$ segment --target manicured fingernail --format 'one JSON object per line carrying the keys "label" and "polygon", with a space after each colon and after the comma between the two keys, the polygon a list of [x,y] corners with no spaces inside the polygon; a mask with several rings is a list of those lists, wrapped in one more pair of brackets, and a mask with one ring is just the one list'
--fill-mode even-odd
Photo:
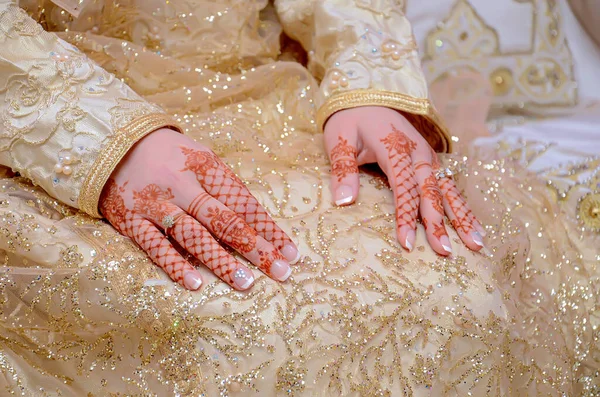
{"label": "manicured fingernail", "polygon": [[452,252],[451,244],[449,239],[448,236],[444,235],[440,237],[439,241],[443,248],[447,253],[451,254]]}
{"label": "manicured fingernail", "polygon": [[484,246],[479,252],[483,254],[484,255],[489,258],[493,258],[493,256],[494,256],[492,252]]}
{"label": "manicured fingernail", "polygon": [[277,280],[282,282],[287,280],[291,274],[292,270],[290,266],[286,262],[279,260],[275,260],[271,266],[270,272],[273,278]]}
{"label": "manicured fingernail", "polygon": [[479,232],[481,236],[485,237],[487,233],[486,234],[485,230],[479,222],[475,221],[473,225],[474,225],[475,229]]}
{"label": "manicured fingernail", "polygon": [[293,265],[293,264],[297,263],[301,256],[299,251],[298,250],[294,245],[290,243],[286,243],[280,251],[283,255],[289,262],[289,263]]}
{"label": "manicured fingernail", "polygon": [[254,277],[250,271],[244,268],[240,268],[236,270],[233,276],[233,281],[235,285],[241,290],[245,290],[252,285],[254,281]]}
{"label": "manicured fingernail", "polygon": [[473,242],[481,247],[484,247],[482,235],[477,231],[473,231],[471,234],[471,236],[473,240]]}
{"label": "manicured fingernail", "polygon": [[345,185],[340,185],[335,192],[335,203],[338,207],[339,206],[345,205],[353,201],[352,187]]}
{"label": "manicured fingernail", "polygon": [[407,236],[405,242],[405,247],[410,253],[413,249],[413,245],[415,241],[416,236],[414,230],[410,230],[407,232]]}
{"label": "manicured fingernail", "polygon": [[187,289],[194,291],[200,288],[201,284],[202,284],[202,280],[198,274],[194,272],[190,271],[188,271],[184,276],[184,284]]}

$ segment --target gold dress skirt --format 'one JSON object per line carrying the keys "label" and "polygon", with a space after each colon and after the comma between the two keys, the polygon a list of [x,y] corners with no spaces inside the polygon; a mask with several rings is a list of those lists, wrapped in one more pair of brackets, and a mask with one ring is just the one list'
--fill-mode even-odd
{"label": "gold dress skirt", "polygon": [[[0,395],[38,396],[179,395],[183,396],[252,395],[474,396],[595,395],[599,392],[598,238],[592,227],[573,216],[577,200],[563,197],[566,188],[548,182],[549,175],[531,172],[525,166],[545,149],[532,143],[464,147],[462,153],[443,159],[457,170],[456,180],[481,223],[487,226],[486,253],[474,253],[464,246],[448,224],[455,252],[451,258],[440,258],[428,247],[422,225],[418,224],[416,249],[407,254],[395,240],[393,198],[384,176],[372,167],[363,170],[358,202],[350,207],[334,208],[329,187],[330,168],[320,135],[315,133],[315,97],[318,87],[293,44],[284,41],[282,55],[278,56],[280,27],[264,11],[259,22],[257,10],[237,6],[235,19],[253,29],[234,44],[217,26],[186,45],[170,37],[122,36],[120,28],[133,19],[126,9],[104,9],[101,21],[112,20],[114,28],[83,26],[48,7],[44,15],[55,15],[41,21],[130,85],[137,92],[179,118],[187,134],[210,147],[231,166],[299,246],[302,257],[288,282],[278,283],[261,275],[248,293],[235,292],[203,268],[206,283],[200,291],[188,292],[173,283],[130,241],[107,224],[65,207],[23,179],[6,174],[0,183],[0,369]],[[599,206],[592,194],[580,202],[592,215]],[[586,192],[597,180],[569,184],[569,190]],[[149,50],[154,39],[173,56]],[[574,166],[569,175],[554,175],[574,180],[584,171]],[[585,170],[598,168],[598,160],[588,159]]]}

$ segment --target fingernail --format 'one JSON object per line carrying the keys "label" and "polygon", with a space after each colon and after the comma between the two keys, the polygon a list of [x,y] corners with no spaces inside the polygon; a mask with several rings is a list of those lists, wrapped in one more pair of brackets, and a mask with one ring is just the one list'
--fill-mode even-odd
{"label": "fingernail", "polygon": [[414,230],[410,230],[407,232],[407,236],[405,242],[405,247],[410,253],[413,249],[413,245],[415,240],[416,235]]}
{"label": "fingernail", "polygon": [[489,249],[484,246],[479,252],[483,254],[484,255],[489,258],[493,258],[494,255],[493,254]]}
{"label": "fingernail", "polygon": [[244,268],[240,268],[236,270],[233,276],[233,281],[236,287],[237,287],[241,290],[245,290],[252,285],[254,281],[254,277],[250,271]]}
{"label": "fingernail", "polygon": [[342,185],[337,188],[337,189],[335,193],[335,203],[337,206],[341,206],[349,203],[353,201],[352,188],[346,185]]}
{"label": "fingernail", "polygon": [[443,248],[447,253],[451,254],[452,252],[451,244],[449,239],[448,236],[444,235],[440,237],[439,241]]}
{"label": "fingernail", "polygon": [[471,234],[471,236],[475,244],[479,245],[480,247],[484,247],[482,235],[477,231],[473,231]]}
{"label": "fingernail", "polygon": [[290,266],[285,262],[280,260],[275,260],[272,264],[270,270],[271,276],[277,280],[282,282],[287,280],[291,274],[292,270]]}
{"label": "fingernail", "polygon": [[202,283],[202,280],[198,274],[194,272],[190,271],[188,271],[184,276],[184,284],[186,288],[193,291],[198,290]]}
{"label": "fingernail", "polygon": [[480,234],[481,236],[485,237],[487,233],[486,234],[485,230],[480,223],[476,221],[475,223],[474,221],[474,226]]}
{"label": "fingernail", "polygon": [[292,265],[298,262],[301,256],[299,251],[294,245],[290,243],[286,243],[280,251],[283,255],[289,262]]}

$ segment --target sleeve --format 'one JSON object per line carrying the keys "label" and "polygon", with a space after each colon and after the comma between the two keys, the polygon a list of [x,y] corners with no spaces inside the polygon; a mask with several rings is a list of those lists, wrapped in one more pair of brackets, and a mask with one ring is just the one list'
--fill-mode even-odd
{"label": "sleeve", "polygon": [[401,0],[275,0],[275,5],[281,22],[287,35],[301,43],[309,54],[308,67],[317,79],[321,79],[322,102],[318,104],[317,123],[320,130],[331,115],[340,110],[360,106],[385,106],[401,111],[424,136],[436,151],[448,153],[451,149],[451,139],[429,98],[427,83],[421,68],[420,60],[411,26],[404,14]]}
{"label": "sleeve", "polygon": [[95,217],[99,217],[98,202],[105,183],[123,157],[138,140],[158,128],[171,127],[179,130],[175,121],[158,107],[143,100],[124,83],[102,69],[71,45],[45,31],[11,0],[0,0],[0,164],[11,168],[44,189],[47,193],[66,204],[79,209]]}

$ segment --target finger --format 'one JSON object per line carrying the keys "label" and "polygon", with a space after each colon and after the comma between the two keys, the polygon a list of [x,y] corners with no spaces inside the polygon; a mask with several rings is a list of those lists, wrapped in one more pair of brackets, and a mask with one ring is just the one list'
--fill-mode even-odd
{"label": "finger", "polygon": [[263,238],[238,215],[220,202],[203,191],[192,201],[187,212],[194,217],[222,242],[230,246],[255,265],[268,276],[279,281],[285,281],[291,275],[292,269],[281,253],[270,243]]}
{"label": "finger", "polygon": [[152,261],[165,271],[170,278],[181,285],[190,290],[195,290],[199,289],[202,283],[202,279],[200,273],[187,261],[182,256],[172,245],[164,234],[151,222],[139,216],[129,213],[126,230],[126,234],[136,242],[148,255]]}
{"label": "finger", "polygon": [[411,153],[415,150],[417,144],[405,134],[392,125],[392,131],[385,137],[381,140],[387,150],[389,162],[389,167],[385,167],[388,178],[390,181],[394,193],[396,210],[397,235],[400,242],[409,252],[413,249],[415,242],[415,235],[416,221],[418,213],[419,199],[417,185],[412,165]]}
{"label": "finger", "polygon": [[331,185],[335,204],[338,206],[343,206],[351,204],[355,201],[358,195],[359,187],[359,173],[357,159],[357,151],[356,147],[348,142],[348,139],[338,135],[336,142],[333,137],[326,139],[326,145],[330,160],[332,169],[331,174]]}
{"label": "finger", "polygon": [[428,151],[421,153],[417,151],[413,157],[415,161],[413,167],[418,186],[420,201],[419,209],[422,221],[425,227],[427,238],[432,248],[440,255],[448,255],[452,253],[451,244],[443,222],[444,212],[442,195],[436,178],[433,172],[431,163],[432,159]]}
{"label": "finger", "polygon": [[179,245],[199,260],[217,276],[222,280],[235,289],[242,291],[251,287],[255,280],[252,272],[249,268],[238,261],[221,246],[213,237],[209,231],[196,220],[188,215],[182,215],[169,230],[169,233]]}
{"label": "finger", "polygon": [[482,235],[475,227],[477,221],[466,203],[462,197],[454,181],[448,177],[444,177],[439,180],[439,184],[443,197],[443,205],[447,215],[462,241],[472,250],[477,251],[484,247]]}
{"label": "finger", "polygon": [[205,191],[242,217],[260,236],[269,241],[281,252],[290,263],[295,263],[301,258],[298,249],[291,239],[272,219],[263,207],[228,166],[224,163],[212,152],[192,149],[182,146],[181,150],[186,158],[184,171],[190,171],[194,173],[198,181]]}

